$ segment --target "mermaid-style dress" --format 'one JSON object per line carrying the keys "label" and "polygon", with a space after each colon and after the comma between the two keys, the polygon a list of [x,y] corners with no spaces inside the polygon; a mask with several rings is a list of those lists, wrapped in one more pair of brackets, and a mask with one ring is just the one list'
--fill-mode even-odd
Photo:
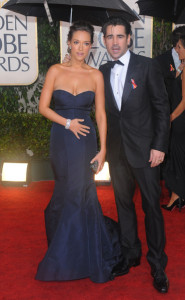
{"label": "mermaid-style dress", "polygon": [[45,211],[45,219],[46,231],[48,242],[48,249],[43,260],[39,263],[36,279],[46,281],[54,281],[71,280],[89,277],[94,282],[105,282],[111,279],[111,272],[113,267],[119,262],[121,250],[120,251],[119,236],[115,222],[103,216],[100,205],[98,201],[95,184],[93,178],[93,174],[90,168],[90,161],[96,155],[97,147],[96,132],[90,114],[94,100],[94,91],[86,91],[75,96],[64,90],[55,90],[53,94],[55,105],[55,111],[64,117],[70,119],[84,119],[84,124],[90,127],[90,133],[85,136],[80,135],[80,140],[69,130],[54,122],[51,131],[50,149],[52,166],[54,171],[55,179],[55,188],[50,202]]}
{"label": "mermaid-style dress", "polygon": [[[171,132],[170,145],[169,153],[167,157],[167,161],[166,166],[164,170],[164,175],[165,183],[170,192],[174,192],[181,198],[185,199],[185,110],[172,122],[171,128]],[[173,87],[172,92],[173,90],[171,105],[171,112],[173,112],[177,106],[178,106],[182,99],[182,83],[181,76],[178,76],[173,82]]]}

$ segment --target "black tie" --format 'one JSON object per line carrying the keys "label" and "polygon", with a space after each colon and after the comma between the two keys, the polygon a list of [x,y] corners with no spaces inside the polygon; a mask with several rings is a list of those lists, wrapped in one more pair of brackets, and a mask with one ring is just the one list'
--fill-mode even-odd
{"label": "black tie", "polygon": [[113,61],[108,61],[109,66],[112,68],[116,65],[114,64],[118,64],[124,66],[124,65],[120,60],[117,60]]}

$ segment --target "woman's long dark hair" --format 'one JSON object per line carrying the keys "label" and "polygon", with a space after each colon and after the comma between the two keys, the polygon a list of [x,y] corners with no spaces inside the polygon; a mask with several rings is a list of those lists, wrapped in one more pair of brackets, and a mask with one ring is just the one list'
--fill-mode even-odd
{"label": "woman's long dark hair", "polygon": [[74,33],[74,32],[79,31],[84,31],[89,33],[90,35],[91,40],[91,44],[93,44],[94,36],[94,27],[89,23],[85,21],[77,21],[73,23],[70,27],[68,35],[68,41],[71,41],[72,37]]}

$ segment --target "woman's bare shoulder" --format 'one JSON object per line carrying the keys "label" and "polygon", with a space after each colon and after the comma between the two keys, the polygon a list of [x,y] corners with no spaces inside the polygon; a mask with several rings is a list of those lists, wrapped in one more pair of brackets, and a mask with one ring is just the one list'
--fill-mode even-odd
{"label": "woman's bare shoulder", "polygon": [[62,67],[62,64],[57,63],[59,64],[55,64],[51,66],[49,66],[51,67],[47,70],[51,72],[56,72],[61,70],[62,69],[61,65]]}
{"label": "woman's bare shoulder", "polygon": [[47,74],[47,77],[54,76],[54,77],[58,75],[62,70],[61,64],[55,64],[51,66],[50,65],[50,69],[49,67]]}
{"label": "woman's bare shoulder", "polygon": [[181,76],[182,82],[182,89],[184,96],[185,94],[185,72],[183,72]]}
{"label": "woman's bare shoulder", "polygon": [[93,68],[91,66],[91,72],[94,77],[98,80],[101,78],[103,78],[103,76],[101,72],[102,71],[97,70],[99,69]]}

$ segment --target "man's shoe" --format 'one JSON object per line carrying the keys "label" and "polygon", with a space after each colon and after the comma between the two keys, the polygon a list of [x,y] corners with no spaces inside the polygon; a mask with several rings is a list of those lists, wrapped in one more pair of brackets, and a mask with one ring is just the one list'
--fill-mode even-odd
{"label": "man's shoe", "polygon": [[160,292],[161,293],[167,293],[168,291],[169,286],[169,282],[167,277],[163,269],[158,269],[160,270],[153,270],[151,271],[151,275],[152,275],[154,279],[153,284],[156,290]]}
{"label": "man's shoe", "polygon": [[137,259],[133,259],[129,260],[129,263],[124,260],[126,259],[124,259],[118,264],[114,267],[112,271],[112,275],[115,277],[124,275],[128,273],[130,268],[132,267],[136,267],[136,266],[140,265],[140,258],[135,258]]}
{"label": "man's shoe", "polygon": [[127,265],[123,259],[122,261],[115,266],[112,271],[112,275],[115,277],[124,275],[128,273],[129,272],[129,268],[128,263]]}
{"label": "man's shoe", "polygon": [[129,260],[129,268],[139,266],[140,264],[140,257],[132,259]]}

